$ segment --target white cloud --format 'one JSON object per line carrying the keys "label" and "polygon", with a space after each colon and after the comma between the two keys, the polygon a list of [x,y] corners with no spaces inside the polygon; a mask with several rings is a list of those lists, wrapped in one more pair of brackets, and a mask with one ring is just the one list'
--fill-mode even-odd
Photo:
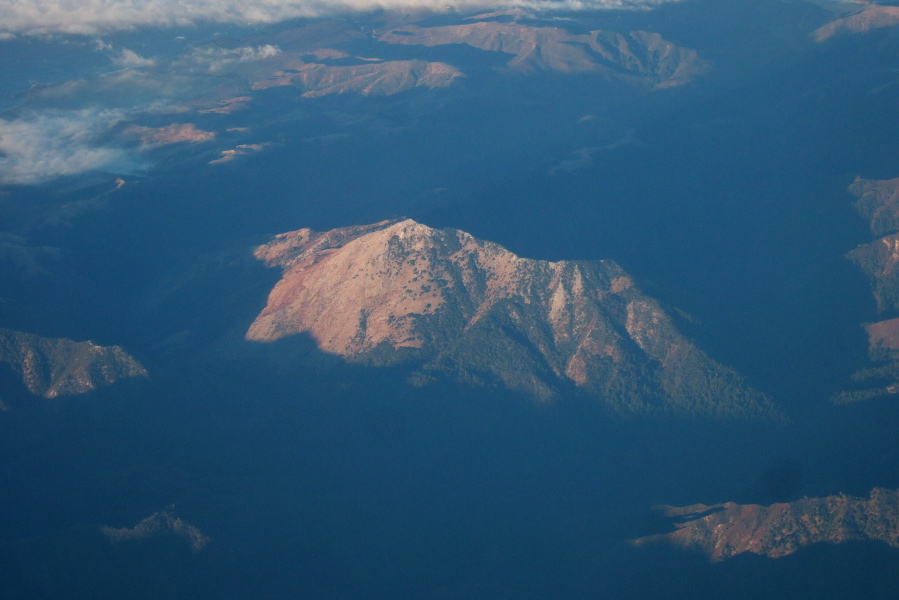
{"label": "white cloud", "polygon": [[96,171],[123,174],[135,173],[143,168],[128,149],[106,144],[104,139],[124,118],[123,112],[118,110],[84,109],[68,111],[56,110],[26,116],[11,120],[0,119],[0,184],[35,184],[58,177]]}
{"label": "white cloud", "polygon": [[220,154],[220,158],[209,161],[209,164],[218,164],[231,161],[238,157],[261,151],[270,144],[266,143],[263,143],[261,144],[239,144],[233,149],[224,150]]}
{"label": "white cloud", "polygon": [[194,46],[191,51],[178,56],[173,59],[170,67],[173,71],[184,74],[193,73],[201,73],[220,74],[229,67],[239,63],[250,63],[279,55],[282,51],[276,46],[267,44],[255,47],[250,46],[228,49],[213,45]]}
{"label": "white cloud", "polygon": [[236,50],[240,61],[244,62],[261,60],[279,55],[282,51],[277,46],[268,44],[256,47],[241,47]]}
{"label": "white cloud", "polygon": [[123,49],[119,55],[111,59],[114,64],[125,68],[146,67],[150,67],[155,64],[155,60],[144,58],[133,51],[128,49]]}
{"label": "white cloud", "polygon": [[96,51],[109,51],[114,49],[113,45],[101,39],[97,38],[98,39],[94,39],[94,47]]}
{"label": "white cloud", "polygon": [[[174,114],[190,110],[190,99],[208,94],[223,81],[208,74],[218,75],[280,54],[280,49],[272,45],[247,46],[229,49],[210,44],[196,47],[174,58],[157,61],[145,58],[128,49],[122,49],[111,60],[124,68],[92,79],[76,79],[57,85],[36,88],[29,92],[26,108],[16,114],[0,119],[0,184],[25,185],[39,184],[60,177],[77,175],[96,171],[122,175],[148,170],[151,164],[142,155],[147,149],[172,141],[171,137],[183,136],[173,141],[197,141],[196,137],[211,138],[213,133],[172,125],[159,135],[140,141],[144,136],[135,133],[154,129],[140,126],[141,118],[150,115]],[[238,96],[234,101],[250,99]]]}
{"label": "white cloud", "polygon": [[150,26],[155,27],[181,26],[204,22],[239,24],[266,24],[293,18],[317,16],[353,10],[371,10],[380,8],[477,9],[520,7],[536,9],[565,9],[569,10],[648,7],[674,0],[387,0],[6,0],[0,3],[0,39],[7,34],[36,35],[60,33],[95,35],[101,32]]}

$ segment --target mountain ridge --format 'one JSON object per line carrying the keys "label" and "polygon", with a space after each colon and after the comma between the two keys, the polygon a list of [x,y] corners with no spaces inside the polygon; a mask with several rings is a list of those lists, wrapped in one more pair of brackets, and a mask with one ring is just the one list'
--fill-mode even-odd
{"label": "mountain ridge", "polygon": [[894,548],[899,548],[899,491],[874,487],[868,498],[839,495],[816,498],[804,498],[788,503],[777,503],[766,506],[754,504],[743,505],[730,502],[708,506],[703,504],[680,507],[662,506],[656,507],[675,523],[676,530],[671,533],[645,537],[632,541],[637,547],[665,543],[687,549],[697,550],[707,555],[712,562],[720,562],[746,552],[776,558],[787,556],[811,544],[827,543],[838,544],[853,540],[873,540],[883,542]]}
{"label": "mountain ridge", "polygon": [[255,256],[269,267],[281,267],[283,275],[270,294],[266,306],[245,333],[247,341],[267,343],[307,332],[324,352],[372,366],[415,365],[431,373],[450,373],[463,379],[498,383],[504,387],[523,390],[545,400],[565,390],[578,390],[606,399],[611,405],[628,412],[671,410],[722,416],[772,416],[775,411],[766,397],[748,387],[739,375],[716,362],[678,332],[673,321],[654,300],[642,294],[628,274],[612,261],[543,261],[519,257],[499,245],[453,229],[436,230],[406,218],[321,233],[306,229],[279,235],[273,241],[256,249]]}

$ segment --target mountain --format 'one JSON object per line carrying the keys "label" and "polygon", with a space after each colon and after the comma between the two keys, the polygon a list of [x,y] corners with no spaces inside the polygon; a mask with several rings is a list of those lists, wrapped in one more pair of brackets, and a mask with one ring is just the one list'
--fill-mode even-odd
{"label": "mountain", "polygon": [[[116,49],[112,69],[98,69],[91,75],[28,88],[17,96],[15,108],[5,117],[15,122],[0,162],[0,184],[29,185],[63,176],[102,173],[128,177],[187,163],[203,168],[285,146],[295,131],[316,124],[298,139],[333,139],[369,122],[381,132],[403,131],[414,120],[437,110],[445,120],[444,102],[485,102],[476,96],[506,95],[512,86],[528,86],[530,80],[545,91],[545,77],[580,92],[598,85],[610,92],[647,98],[663,88],[679,88],[708,74],[713,64],[697,52],[645,27],[620,27],[609,21],[569,22],[522,11],[451,17],[421,10],[404,13],[381,11],[344,18],[302,19],[237,38],[217,36],[214,41],[188,44],[175,54],[145,58],[129,49]],[[78,150],[67,145],[85,145],[92,150],[83,161],[70,159]],[[69,120],[87,135],[65,137]],[[596,115],[596,106],[587,106],[576,118]],[[396,111],[396,123],[386,127],[383,117]],[[409,102],[415,106],[398,109],[389,102]],[[531,103],[535,98],[529,91],[521,97]],[[28,149],[40,144],[40,154]]]}
{"label": "mountain", "polygon": [[837,544],[853,540],[879,540],[899,549],[899,491],[879,488],[874,488],[867,499],[843,495],[818,498],[805,498],[789,503],[777,503],[769,506],[755,505],[742,505],[731,502],[709,506],[701,504],[683,507],[658,507],[674,522],[676,530],[671,533],[640,538],[633,542],[639,546],[664,543],[705,553],[713,561],[718,562],[746,552],[777,558],[789,555],[808,545],[820,543]]}
{"label": "mountain", "polygon": [[[287,85],[300,88],[306,98],[351,92],[363,95],[391,95],[417,87],[432,88],[447,87],[465,75],[467,68],[479,69],[495,55],[504,55],[505,69],[522,73],[597,73],[607,78],[645,87],[670,87],[684,84],[708,71],[709,63],[692,50],[675,45],[658,34],[639,30],[623,32],[596,30],[581,34],[568,31],[558,22],[548,22],[523,11],[505,11],[500,15],[493,13],[466,17],[463,23],[451,25],[426,24],[431,13],[387,14],[369,24],[310,23],[266,38],[253,55],[256,60],[232,61],[226,69],[246,77],[252,91]],[[446,59],[434,60],[425,48],[438,48],[444,51]],[[478,50],[461,61],[458,46],[465,46]],[[397,45],[409,58],[397,58]]]}
{"label": "mountain", "polygon": [[254,251],[257,258],[284,271],[265,307],[246,332],[246,340],[269,343],[301,333],[310,335],[322,350],[354,362],[372,365],[412,365],[430,373],[448,373],[462,380],[497,383],[547,399],[570,387],[604,399],[617,409],[636,412],[675,411],[726,417],[772,416],[775,412],[766,397],[748,387],[737,373],[717,363],[681,334],[659,303],[643,294],[621,267],[611,261],[545,261],[521,258],[501,246],[453,229],[437,230],[408,219],[316,232],[308,229],[282,234]]}
{"label": "mountain", "polygon": [[79,342],[64,338],[46,338],[32,334],[4,329],[0,329],[0,362],[5,363],[20,375],[24,384],[31,393],[48,398],[85,393],[127,378],[148,376],[145,368],[119,346],[101,347],[89,341]]}
{"label": "mountain", "polygon": [[816,41],[824,41],[838,35],[853,34],[862,34],[870,31],[899,25],[899,6],[891,6],[865,2],[858,2],[861,6],[859,10],[848,15],[836,19],[816,30],[813,35]]}
{"label": "mountain", "polygon": [[[363,599],[544,598],[892,598],[899,586],[895,508],[899,485],[899,188],[899,77],[899,29],[859,27],[891,10],[832,0],[712,0],[544,3],[525,10],[494,10],[467,2],[398,8],[396,3],[211,2],[162,0],[130,12],[141,18],[171,6],[172,23],[114,30],[129,0],[111,0],[95,33],[10,33],[11,18],[0,23],[0,321],[2,344],[0,411],[0,597],[8,600],[171,597]],[[659,502],[671,505],[666,528],[644,513]],[[199,6],[229,19],[186,22]],[[63,6],[59,0],[22,0],[14,4]],[[253,9],[276,11],[271,20],[249,18]],[[814,33],[831,22],[833,36]]]}
{"label": "mountain", "polygon": [[585,34],[573,34],[558,26],[534,26],[516,22],[519,17],[527,17],[526,13],[514,11],[515,21],[511,22],[480,20],[492,15],[468,17],[475,22],[457,25],[424,27],[412,24],[401,28],[376,33],[378,40],[392,44],[435,46],[463,44],[487,51],[501,52],[513,56],[506,64],[509,70],[521,72],[559,72],[564,73],[595,72],[657,87],[671,87],[686,83],[708,70],[709,63],[701,59],[695,51],[680,47],[666,40],[660,34],[641,31],[632,31],[624,33],[596,29]]}
{"label": "mountain", "polygon": [[[885,180],[867,180],[858,178],[848,189],[856,197],[855,208],[862,217],[869,222],[871,233],[880,237],[872,242],[860,245],[846,255],[871,281],[872,291],[880,314],[896,311],[899,307],[899,231],[899,179]],[[869,341],[869,354],[873,365],[858,372],[852,378],[865,385],[864,389],[841,392],[834,397],[834,401],[841,404],[899,393],[899,318],[891,318],[864,325]]]}

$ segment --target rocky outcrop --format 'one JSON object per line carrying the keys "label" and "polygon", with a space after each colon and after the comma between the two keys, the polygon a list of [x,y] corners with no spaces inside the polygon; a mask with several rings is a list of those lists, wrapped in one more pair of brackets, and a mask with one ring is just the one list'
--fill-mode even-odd
{"label": "rocky outcrop", "polygon": [[112,543],[117,543],[142,540],[163,536],[173,536],[182,538],[188,542],[193,552],[198,552],[204,549],[211,539],[195,526],[173,515],[169,509],[165,511],[157,512],[144,519],[133,527],[117,528],[106,526],[100,528],[102,534]]}
{"label": "rocky outcrop", "polygon": [[32,334],[0,329],[0,362],[5,363],[21,375],[24,384],[31,393],[48,398],[85,393],[127,378],[148,376],[145,368],[119,346],[102,347],[89,341],[77,342],[63,338],[46,338]]}
{"label": "rocky outcrop", "polygon": [[819,498],[806,498],[788,503],[777,503],[769,506],[736,504],[731,502],[709,506],[700,504],[684,507],[659,506],[674,523],[676,530],[667,534],[645,537],[633,541],[636,546],[665,544],[705,553],[713,562],[721,561],[746,552],[776,558],[786,556],[812,544],[826,543],[837,544],[855,540],[877,540],[899,549],[899,491],[875,488],[867,499],[842,495]]}
{"label": "rocky outcrop", "polygon": [[658,409],[721,416],[754,416],[774,414],[766,398],[748,387],[735,372],[717,363],[681,334],[657,302],[643,294],[615,262],[542,261],[522,258],[500,246],[452,229],[437,230],[407,219],[319,232],[306,229],[284,234],[256,250],[256,257],[284,274],[269,296],[267,305],[245,333],[248,340],[267,343],[304,332],[313,338],[321,349],[350,361],[374,365],[406,364],[468,380],[491,382],[549,398],[566,389],[578,389],[605,399],[621,410],[642,412]]}

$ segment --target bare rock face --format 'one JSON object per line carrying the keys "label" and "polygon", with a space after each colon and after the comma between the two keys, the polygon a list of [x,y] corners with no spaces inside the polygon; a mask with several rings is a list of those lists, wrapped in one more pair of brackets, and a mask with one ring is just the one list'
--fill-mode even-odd
{"label": "bare rock face", "polygon": [[838,544],[854,540],[877,540],[899,549],[899,491],[875,488],[867,499],[842,495],[819,498],[806,498],[788,503],[778,503],[768,506],[727,503],[708,506],[700,504],[684,507],[659,507],[670,518],[676,521],[676,531],[667,534],[635,539],[634,545],[667,544],[704,553],[715,563],[746,552],[776,558],[789,555],[808,545],[820,543]]}
{"label": "bare rock face", "polygon": [[90,342],[76,342],[63,338],[45,338],[32,334],[0,329],[0,362],[6,363],[21,375],[24,384],[31,393],[48,398],[85,393],[120,380],[133,377],[146,377],[147,373],[143,366],[118,346],[103,347]]}
{"label": "bare rock face", "polygon": [[563,390],[577,388],[603,398],[622,410],[639,412],[658,409],[684,411],[724,417],[774,414],[766,397],[748,388],[737,374],[715,362],[681,334],[659,304],[643,294],[615,262],[551,262],[521,258],[502,247],[454,229],[436,230],[408,219],[318,233],[307,229],[280,235],[254,252],[257,258],[283,270],[283,277],[269,295],[268,303],[245,334],[248,341],[271,342],[302,332],[311,336],[322,350],[350,361],[373,365],[407,364],[471,381],[492,382],[548,399]]}

